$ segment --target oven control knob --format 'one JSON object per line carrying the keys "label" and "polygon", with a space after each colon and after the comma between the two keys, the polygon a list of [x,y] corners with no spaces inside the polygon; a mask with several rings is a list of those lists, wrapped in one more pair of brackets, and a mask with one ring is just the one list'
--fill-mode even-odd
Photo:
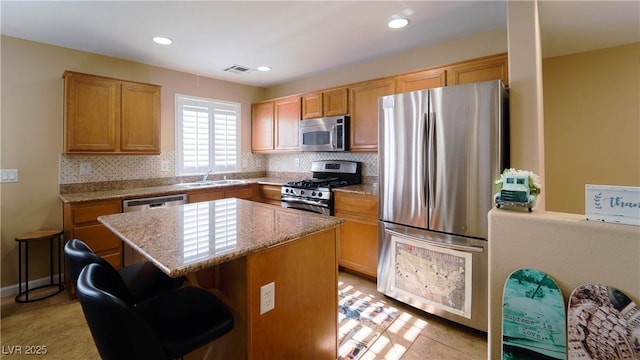
{"label": "oven control knob", "polygon": [[301,190],[300,193],[300,195],[304,195],[305,194],[304,190]]}
{"label": "oven control knob", "polygon": [[312,192],[311,196],[312,194],[312,196],[316,196],[316,192],[314,192],[316,191]]}

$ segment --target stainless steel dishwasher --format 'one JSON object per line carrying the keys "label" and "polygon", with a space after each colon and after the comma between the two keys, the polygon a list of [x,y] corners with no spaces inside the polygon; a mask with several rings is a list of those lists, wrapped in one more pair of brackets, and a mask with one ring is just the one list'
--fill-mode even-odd
{"label": "stainless steel dishwasher", "polygon": [[[150,210],[181,205],[187,203],[187,196],[184,194],[178,194],[176,195],[172,195],[124,200],[123,201],[123,212],[128,212]],[[145,261],[144,257],[123,242],[123,264],[125,266],[140,262]]]}

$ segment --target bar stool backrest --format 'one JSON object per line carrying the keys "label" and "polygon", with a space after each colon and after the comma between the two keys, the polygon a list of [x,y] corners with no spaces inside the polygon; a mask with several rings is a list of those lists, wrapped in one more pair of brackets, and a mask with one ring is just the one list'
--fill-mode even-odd
{"label": "bar stool backrest", "polygon": [[[76,285],[81,271],[89,264],[95,263],[112,270],[115,275],[118,275],[116,281],[120,283],[124,289],[127,289],[126,285],[113,266],[97,254],[85,243],[77,239],[72,239],[65,244],[64,248],[64,252],[68,262],[70,275],[72,276],[73,284]],[[121,294],[122,298],[132,305],[134,302],[130,293],[127,290],[126,293]]]}

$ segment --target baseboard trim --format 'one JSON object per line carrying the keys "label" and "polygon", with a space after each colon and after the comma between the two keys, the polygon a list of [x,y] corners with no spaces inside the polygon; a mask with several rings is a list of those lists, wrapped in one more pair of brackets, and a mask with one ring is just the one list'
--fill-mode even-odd
{"label": "baseboard trim", "polygon": [[[14,296],[18,294],[18,283],[0,288],[0,297]],[[50,282],[50,278],[51,277],[47,276],[42,278],[29,281],[29,288],[32,289],[36,287],[41,286],[48,285]],[[62,275],[58,274],[53,277],[55,284],[60,280]],[[24,289],[24,283],[23,285],[23,291]]]}

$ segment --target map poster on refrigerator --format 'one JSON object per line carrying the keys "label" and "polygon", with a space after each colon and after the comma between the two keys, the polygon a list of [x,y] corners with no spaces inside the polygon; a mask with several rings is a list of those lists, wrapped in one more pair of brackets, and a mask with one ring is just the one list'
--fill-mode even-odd
{"label": "map poster on refrigerator", "polygon": [[392,286],[400,293],[404,292],[419,297],[425,302],[433,306],[467,318],[471,318],[472,254],[436,246],[432,246],[427,243],[415,241],[409,239],[392,236],[392,247],[395,253],[395,274]]}

